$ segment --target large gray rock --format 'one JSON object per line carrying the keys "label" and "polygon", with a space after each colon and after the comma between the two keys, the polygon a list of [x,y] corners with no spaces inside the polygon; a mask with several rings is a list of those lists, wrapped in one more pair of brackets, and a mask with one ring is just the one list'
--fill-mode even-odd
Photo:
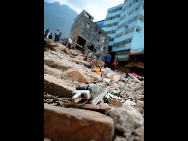
{"label": "large gray rock", "polygon": [[144,121],[143,117],[140,112],[135,109],[132,107],[128,105],[124,105],[126,106],[118,108],[113,108],[113,107],[106,110],[105,114],[111,117],[114,121],[115,126],[116,130],[120,131],[120,132],[124,133],[128,136],[131,135],[132,132],[137,128],[143,125]]}

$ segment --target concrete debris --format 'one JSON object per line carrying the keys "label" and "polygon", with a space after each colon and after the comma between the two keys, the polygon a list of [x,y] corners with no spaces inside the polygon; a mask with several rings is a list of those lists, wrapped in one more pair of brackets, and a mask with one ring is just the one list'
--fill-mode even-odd
{"label": "concrete debris", "polygon": [[132,107],[135,107],[136,103],[132,101],[130,101],[129,99],[125,101],[123,105],[123,106],[128,105]]}
{"label": "concrete debris", "polygon": [[123,137],[119,136],[115,136],[117,137],[113,140],[116,141],[127,141],[127,139]]}
{"label": "concrete debris", "polygon": [[[105,90],[106,94],[101,96],[95,104],[89,102],[81,106],[72,105],[65,107],[60,107],[60,102],[53,99],[45,99],[44,116],[44,140],[53,140],[53,141],[65,139],[70,140],[109,140],[113,141],[126,140],[144,140],[144,80],[140,80],[134,76],[125,73],[114,71],[109,68],[104,68],[104,62],[99,60],[95,60],[101,67],[101,72],[97,73],[90,70],[95,70],[99,71],[100,69],[97,65],[94,65],[90,68],[86,67],[91,64],[90,60],[81,55],[80,56],[81,50],[77,49],[72,50],[61,44],[48,39],[44,39],[45,44],[44,47],[44,92],[52,95],[59,98],[57,99],[70,98],[74,95],[72,93],[78,85],[82,85],[88,83],[93,83],[97,80],[97,83],[106,83],[107,88]],[[123,134],[116,134],[117,131]]]}
{"label": "concrete debris", "polygon": [[48,138],[44,138],[44,141],[52,141]]}
{"label": "concrete debris", "polygon": [[144,125],[143,125],[139,127],[134,131],[134,134],[143,138],[144,138]]}
{"label": "concrete debris", "polygon": [[86,104],[82,106],[73,106],[76,107],[83,109],[97,111],[107,111],[105,110],[111,107],[107,104],[105,103],[104,103],[100,105],[88,104]]}
{"label": "concrete debris", "polygon": [[92,79],[88,76],[85,75],[84,72],[78,70],[72,69],[70,69],[66,71],[65,74],[67,76],[71,78],[72,78],[72,80],[77,82],[86,84],[87,80],[88,81],[91,83],[92,83]]}
{"label": "concrete debris", "polygon": [[123,133],[126,133],[128,136],[132,134],[132,131],[133,133],[135,129],[143,125],[144,121],[144,120],[140,112],[139,112],[135,109],[132,107],[128,105],[123,106],[125,107],[115,108],[111,108],[106,110],[105,114],[111,117],[114,121],[115,126],[116,130],[117,130]]}
{"label": "concrete debris", "polygon": [[109,100],[108,103],[109,106],[122,107],[123,104],[121,104],[123,103],[117,100]]}
{"label": "concrete debris", "polygon": [[114,123],[112,118],[101,113],[88,110],[79,109],[75,108],[67,108],[54,106],[44,103],[44,137],[50,139],[54,141],[63,140],[67,140],[74,141],[72,140],[81,141],[87,140],[88,141],[93,140],[98,141],[96,140],[110,141],[112,140],[114,133]]}
{"label": "concrete debris", "polygon": [[46,74],[44,74],[44,92],[50,93],[51,94],[55,96],[62,97],[72,97],[72,90],[73,92],[76,88],[76,86],[75,85],[68,82],[68,81],[61,79],[57,79],[59,78]]}

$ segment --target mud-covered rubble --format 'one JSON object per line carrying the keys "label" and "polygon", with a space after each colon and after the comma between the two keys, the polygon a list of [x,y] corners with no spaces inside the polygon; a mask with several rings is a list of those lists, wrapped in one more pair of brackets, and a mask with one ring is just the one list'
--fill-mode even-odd
{"label": "mud-covered rubble", "polygon": [[[81,83],[85,84],[88,80],[91,84],[94,80],[102,84],[102,82],[107,84],[108,91],[112,93],[107,93],[105,97],[95,106],[89,104],[82,107],[82,109],[92,111],[101,111],[101,107],[104,106],[102,113],[114,121],[114,125],[115,131],[113,136],[110,136],[110,140],[118,141],[121,140],[131,141],[136,140],[144,140],[144,81],[139,81],[135,76],[127,77],[125,73],[119,72],[114,71],[108,68],[101,67],[101,72],[99,75],[96,73],[90,70],[95,69],[100,70],[95,64],[92,69],[86,67],[83,65],[91,62],[83,56],[79,55],[82,52],[79,50],[70,50],[63,45],[56,42],[56,46],[51,50],[50,48],[46,48],[44,52],[44,91],[49,94],[59,97],[72,97],[71,92],[75,90],[77,85]],[[53,127],[58,125],[51,124],[52,128],[57,129],[59,128]],[[92,139],[93,136],[88,135],[88,139]],[[74,109],[81,109],[80,107],[74,107]],[[49,137],[51,136],[46,136],[46,138],[53,139]],[[58,119],[62,116],[58,114]],[[53,140],[59,140],[54,137]],[[113,95],[117,93],[119,95]],[[100,76],[102,72],[102,77]],[[122,90],[121,94],[119,92]],[[93,119],[91,119],[90,124]],[[62,107],[58,107],[61,109]],[[71,122],[71,120],[68,121]]]}

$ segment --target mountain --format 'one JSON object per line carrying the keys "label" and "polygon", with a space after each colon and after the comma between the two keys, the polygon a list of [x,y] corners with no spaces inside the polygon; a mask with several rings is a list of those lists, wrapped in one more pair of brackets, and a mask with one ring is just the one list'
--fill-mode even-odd
{"label": "mountain", "polygon": [[53,37],[54,40],[55,33],[59,28],[59,33],[62,32],[61,38],[68,38],[70,35],[71,28],[72,26],[73,21],[74,23],[74,18],[79,14],[68,6],[63,4],[61,6],[59,2],[49,3],[48,3],[44,1],[44,31],[50,28],[50,31],[48,32],[52,33]]}

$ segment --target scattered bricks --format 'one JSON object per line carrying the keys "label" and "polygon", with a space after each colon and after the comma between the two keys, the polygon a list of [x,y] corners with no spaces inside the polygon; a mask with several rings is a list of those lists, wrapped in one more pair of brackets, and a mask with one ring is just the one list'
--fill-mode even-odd
{"label": "scattered bricks", "polygon": [[72,97],[72,90],[73,92],[76,88],[76,86],[74,85],[72,85],[66,81],[62,79],[57,78],[53,76],[46,74],[44,74],[44,92],[50,93],[51,94],[55,96],[62,97]]}
{"label": "scattered bricks", "polygon": [[48,138],[54,141],[66,140],[73,141],[89,141],[93,140],[98,141],[112,141],[114,133],[115,127],[114,129],[114,124],[113,119],[105,115],[98,112],[93,111],[74,108],[67,108],[55,106],[52,106],[48,104],[44,103],[44,138]]}

